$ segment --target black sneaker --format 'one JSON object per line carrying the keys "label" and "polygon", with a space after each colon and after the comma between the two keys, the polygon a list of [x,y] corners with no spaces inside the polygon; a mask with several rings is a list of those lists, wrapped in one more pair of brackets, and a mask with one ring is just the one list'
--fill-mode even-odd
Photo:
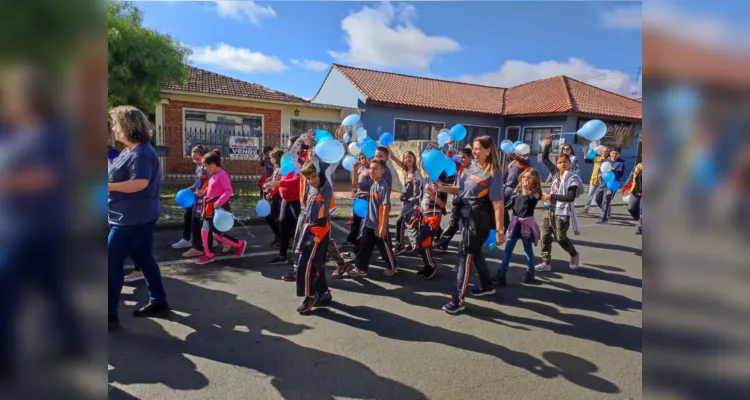
{"label": "black sneaker", "polygon": [[297,311],[301,314],[305,314],[312,310],[313,308],[316,304],[316,297],[312,296],[314,297],[305,297],[301,305],[297,307]]}
{"label": "black sneaker", "polygon": [[427,280],[432,279],[436,274],[437,270],[436,266],[435,268],[429,267],[430,268],[426,268],[426,271],[424,275]]}
{"label": "black sneaker", "polygon": [[288,264],[286,263],[288,263],[288,259],[289,258],[276,256],[271,260],[267,263],[270,265]]}
{"label": "black sneaker", "polygon": [[330,306],[332,302],[332,296],[330,292],[330,291],[325,292],[325,293],[317,295],[316,305],[314,306],[320,306],[324,307],[326,306]]}
{"label": "black sneaker", "polygon": [[428,271],[428,268],[426,267],[424,267],[418,271],[417,272],[416,274],[419,276],[426,276]]}
{"label": "black sneaker", "polygon": [[442,252],[446,252],[448,248],[449,244],[449,242],[444,240],[439,240],[436,244],[436,248],[442,251]]}
{"label": "black sneaker", "polygon": [[286,275],[282,276],[281,279],[287,282],[295,282],[296,280],[297,275],[295,267],[291,267]]}
{"label": "black sneaker", "polygon": [[521,282],[527,284],[531,284],[536,283],[535,274],[535,273],[534,269],[527,269],[525,274],[522,279]]}
{"label": "black sneaker", "polygon": [[492,295],[496,293],[494,288],[488,288],[474,287],[470,292],[471,295],[475,297],[480,297],[490,295]]}
{"label": "black sneaker", "polygon": [[443,306],[442,309],[450,314],[457,314],[464,310],[466,308],[462,305],[458,305],[452,301]]}
{"label": "black sneaker", "polygon": [[498,271],[494,277],[492,278],[492,282],[496,285],[501,286],[506,284],[506,271],[502,270],[498,270]]}
{"label": "black sneaker", "polygon": [[108,329],[114,329],[120,326],[120,322],[118,317],[115,315],[108,315]]}
{"label": "black sneaker", "polygon": [[164,316],[170,314],[170,308],[166,302],[155,303],[151,302],[143,307],[133,312],[133,316],[138,317],[145,317]]}

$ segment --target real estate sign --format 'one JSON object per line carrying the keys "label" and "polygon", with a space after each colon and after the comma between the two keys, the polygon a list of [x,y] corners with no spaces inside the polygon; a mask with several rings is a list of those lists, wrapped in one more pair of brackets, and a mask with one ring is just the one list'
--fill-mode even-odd
{"label": "real estate sign", "polygon": [[229,156],[231,160],[259,160],[260,150],[260,137],[230,136],[229,139]]}

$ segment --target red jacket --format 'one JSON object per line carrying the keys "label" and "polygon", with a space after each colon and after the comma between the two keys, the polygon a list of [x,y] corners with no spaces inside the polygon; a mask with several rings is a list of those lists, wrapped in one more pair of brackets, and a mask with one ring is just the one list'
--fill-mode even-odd
{"label": "red jacket", "polygon": [[281,178],[279,188],[280,194],[282,198],[288,202],[294,201],[300,199],[300,175],[295,176],[295,172],[290,172],[285,176]]}

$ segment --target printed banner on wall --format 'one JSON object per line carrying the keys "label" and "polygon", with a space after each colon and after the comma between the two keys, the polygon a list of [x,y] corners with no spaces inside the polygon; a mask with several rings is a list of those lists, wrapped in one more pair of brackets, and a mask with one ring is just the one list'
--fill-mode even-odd
{"label": "printed banner on wall", "polygon": [[260,137],[230,136],[229,139],[230,160],[259,160],[260,148]]}

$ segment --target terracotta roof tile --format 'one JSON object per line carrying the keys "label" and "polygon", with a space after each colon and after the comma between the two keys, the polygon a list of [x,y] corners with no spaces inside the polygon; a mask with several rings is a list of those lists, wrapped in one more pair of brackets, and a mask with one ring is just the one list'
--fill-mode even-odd
{"label": "terracotta roof tile", "polygon": [[185,86],[181,86],[171,83],[165,84],[165,89],[233,96],[244,97],[254,99],[299,103],[306,103],[307,101],[302,98],[296,96],[266,88],[261,85],[247,82],[187,65],[188,73]]}
{"label": "terracotta roof tile", "polygon": [[573,108],[572,110],[580,113],[616,117],[621,117],[631,119],[642,119],[642,103],[634,100],[582,82],[565,76],[566,84],[571,97]]}
{"label": "terracotta roof tile", "polygon": [[334,64],[332,68],[336,68],[369,100],[384,103],[450,111],[466,112],[488,114],[502,114],[504,88],[492,87],[391,73],[357,68]]}
{"label": "terracotta roof tile", "polygon": [[550,78],[538,80],[519,85],[509,88],[506,97],[505,115],[526,115],[560,113],[565,113],[572,110],[572,103],[563,76],[559,76]]}

